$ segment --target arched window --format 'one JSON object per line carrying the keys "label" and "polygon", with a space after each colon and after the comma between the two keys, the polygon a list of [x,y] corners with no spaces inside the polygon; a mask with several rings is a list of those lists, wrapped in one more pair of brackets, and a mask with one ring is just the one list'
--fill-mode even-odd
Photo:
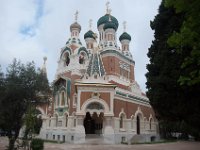
{"label": "arched window", "polygon": [[68,115],[66,113],[65,119],[66,119],[65,123],[65,127],[69,126],[68,125]]}
{"label": "arched window", "polygon": [[64,56],[65,56],[65,65],[68,66],[70,62],[69,53],[67,51]]}
{"label": "arched window", "polygon": [[56,113],[55,118],[56,116],[55,121],[56,128],[58,125],[58,115]]}
{"label": "arched window", "polygon": [[76,127],[76,117],[74,115],[74,127]]}
{"label": "arched window", "polygon": [[65,104],[65,92],[63,90],[61,93],[61,105],[64,106]]}
{"label": "arched window", "polygon": [[[102,104],[97,102],[94,102],[90,103],[87,107],[87,109],[93,109],[100,110],[104,110],[104,108]],[[96,94],[96,93],[95,92],[95,94]]]}
{"label": "arched window", "polygon": [[122,113],[120,116],[120,119],[119,124],[120,128],[124,128],[124,122],[125,114]]}
{"label": "arched window", "polygon": [[136,122],[137,130],[137,134],[140,134],[140,117],[141,116],[137,115]]}
{"label": "arched window", "polygon": [[152,118],[150,118],[149,123],[149,129],[152,130]]}
{"label": "arched window", "polygon": [[83,52],[81,52],[79,58],[79,64],[84,64],[85,62],[85,58],[86,54]]}
{"label": "arched window", "polygon": [[75,108],[77,104],[77,94],[75,93],[73,97],[73,107]]}
{"label": "arched window", "polygon": [[60,102],[58,94],[56,95],[57,107],[60,105]]}
{"label": "arched window", "polygon": [[75,112],[72,113],[73,119],[73,126],[76,127],[76,119]]}
{"label": "arched window", "polygon": [[49,118],[49,127],[51,127],[51,115]]}

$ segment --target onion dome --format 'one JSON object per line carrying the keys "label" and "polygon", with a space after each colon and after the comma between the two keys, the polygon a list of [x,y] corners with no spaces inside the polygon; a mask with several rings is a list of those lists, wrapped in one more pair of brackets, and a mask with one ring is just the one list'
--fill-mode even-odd
{"label": "onion dome", "polygon": [[88,38],[92,38],[95,39],[94,34],[94,32],[90,30],[84,34],[84,39]]}
{"label": "onion dome", "polygon": [[105,30],[111,28],[115,30],[116,32],[117,28],[116,24],[111,21],[110,21],[106,23],[103,28]]}
{"label": "onion dome", "polygon": [[79,25],[76,21],[75,23],[71,24],[70,29],[71,32],[73,29],[79,29],[79,33],[81,29],[80,23]]}
{"label": "onion dome", "polygon": [[124,40],[128,40],[131,41],[131,36],[126,32],[124,32],[119,38],[120,41]]}
{"label": "onion dome", "polygon": [[111,22],[115,24],[116,28],[117,29],[119,25],[118,21],[114,16],[107,14],[105,15],[100,18],[99,19],[97,23],[97,27],[99,27],[99,26],[108,22],[109,22],[109,16],[111,21]]}

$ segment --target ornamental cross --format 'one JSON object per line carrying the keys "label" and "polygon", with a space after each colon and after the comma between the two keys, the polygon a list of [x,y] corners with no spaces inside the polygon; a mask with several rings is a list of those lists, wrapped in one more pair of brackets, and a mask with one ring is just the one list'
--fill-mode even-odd
{"label": "ornamental cross", "polygon": [[109,13],[109,6],[110,2],[108,1],[106,4],[106,9],[108,15]]}
{"label": "ornamental cross", "polygon": [[89,28],[91,31],[92,25],[92,19],[90,19],[89,22]]}
{"label": "ornamental cross", "polygon": [[108,9],[109,19],[110,22],[111,20],[111,9]]}
{"label": "ornamental cross", "polygon": [[126,32],[126,23],[128,22],[124,21],[123,24],[124,32]]}
{"label": "ornamental cross", "polygon": [[75,16],[75,22],[77,22],[78,18],[78,13],[80,12],[76,11]]}
{"label": "ornamental cross", "polygon": [[44,64],[46,64],[47,59],[46,55],[44,58],[43,56]]}

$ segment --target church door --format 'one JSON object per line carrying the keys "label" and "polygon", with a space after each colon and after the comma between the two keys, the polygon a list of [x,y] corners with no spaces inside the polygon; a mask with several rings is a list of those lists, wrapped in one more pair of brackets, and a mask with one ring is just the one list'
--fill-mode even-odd
{"label": "church door", "polygon": [[91,116],[89,112],[88,113],[87,111],[86,116],[84,120],[84,124],[85,132],[87,134],[94,134],[95,130],[95,123]]}
{"label": "church door", "polygon": [[137,134],[140,134],[140,118],[137,114],[137,119],[136,123],[137,129]]}

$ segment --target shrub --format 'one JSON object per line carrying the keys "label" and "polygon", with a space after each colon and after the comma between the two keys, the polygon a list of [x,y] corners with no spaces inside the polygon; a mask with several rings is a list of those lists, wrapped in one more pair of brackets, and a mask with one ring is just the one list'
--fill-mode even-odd
{"label": "shrub", "polygon": [[36,139],[38,138],[34,139],[31,141],[31,146],[32,150],[43,150],[44,148],[44,141],[41,139]]}

